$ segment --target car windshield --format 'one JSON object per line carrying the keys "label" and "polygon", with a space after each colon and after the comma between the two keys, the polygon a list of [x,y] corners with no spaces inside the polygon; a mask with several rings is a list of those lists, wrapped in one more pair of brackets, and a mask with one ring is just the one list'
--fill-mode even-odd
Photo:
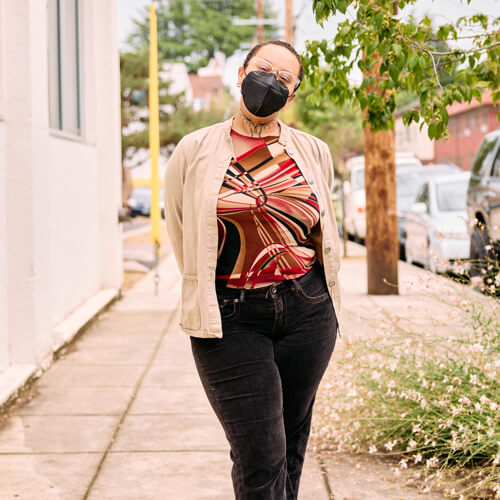
{"label": "car windshield", "polygon": [[361,190],[364,189],[364,170],[362,167],[361,169],[355,170],[353,173],[353,189],[357,190]]}
{"label": "car windshield", "polygon": [[436,185],[436,196],[437,206],[439,211],[462,211],[466,210],[466,197],[468,186],[468,180],[463,181],[457,181],[445,183],[440,183]]}

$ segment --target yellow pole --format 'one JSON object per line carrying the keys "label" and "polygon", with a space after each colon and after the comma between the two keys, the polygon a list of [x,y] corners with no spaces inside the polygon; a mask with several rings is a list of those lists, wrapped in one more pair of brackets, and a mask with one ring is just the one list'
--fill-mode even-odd
{"label": "yellow pole", "polygon": [[159,151],[159,117],[158,78],[157,30],[157,19],[154,5],[150,5],[150,41],[149,64],[149,140],[151,160],[151,199],[150,216],[152,231],[152,242],[155,248],[155,257],[158,258],[160,253],[161,233],[160,222],[161,218],[159,189],[160,187],[158,167]]}

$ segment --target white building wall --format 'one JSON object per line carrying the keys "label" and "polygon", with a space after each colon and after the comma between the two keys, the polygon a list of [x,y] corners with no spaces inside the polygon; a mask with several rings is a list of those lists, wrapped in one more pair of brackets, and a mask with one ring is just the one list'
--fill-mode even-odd
{"label": "white building wall", "polygon": [[4,91],[4,86],[3,45],[4,23],[3,0],[0,0],[0,372],[5,369],[8,363],[8,348],[7,325],[8,321],[7,298],[7,288],[6,284],[7,276],[7,270],[6,225],[6,198],[7,194],[6,187],[7,169],[6,171],[5,140],[6,129],[4,121],[5,104],[3,99]]}
{"label": "white building wall", "polygon": [[[5,124],[0,117],[0,373],[4,370],[8,363],[8,345],[7,328],[8,320],[7,297],[7,288],[6,284],[7,278],[6,233],[6,172],[5,149]],[[3,110],[3,102],[0,92],[0,116],[2,116]],[[1,35],[1,21],[2,17],[0,11],[0,37]],[[0,70],[0,86],[1,84],[3,75]],[[0,56],[0,65],[1,63],[1,54]],[[1,52],[1,44],[0,46],[0,54]]]}
{"label": "white building wall", "polygon": [[0,123],[0,371],[10,364],[39,364],[52,354],[54,325],[105,287],[117,289],[122,285],[122,234],[117,215],[121,202],[119,67],[116,20],[117,0],[81,0],[81,75],[83,131],[82,137],[68,136],[49,128],[47,14],[47,2],[24,0],[0,0],[0,86],[3,76],[4,84],[0,97],[0,114],[5,118]]}
{"label": "white building wall", "polygon": [[411,123],[409,127],[407,127],[403,124],[402,117],[397,117],[395,121],[395,127],[396,149],[397,152],[411,152],[424,163],[433,162],[435,157],[434,142],[429,138],[427,133],[428,127],[424,124],[421,131],[419,129],[420,125],[414,122]]}

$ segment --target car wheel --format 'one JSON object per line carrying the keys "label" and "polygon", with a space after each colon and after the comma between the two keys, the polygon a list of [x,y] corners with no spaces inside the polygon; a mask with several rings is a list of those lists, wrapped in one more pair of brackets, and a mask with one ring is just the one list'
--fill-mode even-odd
{"label": "car wheel", "polygon": [[437,271],[436,259],[431,249],[430,239],[428,235],[427,239],[425,264],[424,268],[434,273],[438,272]]}
{"label": "car wheel", "polygon": [[488,262],[488,253],[485,247],[486,245],[490,244],[490,241],[487,229],[483,225],[475,227],[471,235],[470,242],[470,276],[481,276],[481,269],[486,269]]}
{"label": "car wheel", "polygon": [[404,244],[406,262],[411,265],[412,263],[413,265],[413,258],[411,253],[409,249],[406,240],[405,242],[405,246]]}

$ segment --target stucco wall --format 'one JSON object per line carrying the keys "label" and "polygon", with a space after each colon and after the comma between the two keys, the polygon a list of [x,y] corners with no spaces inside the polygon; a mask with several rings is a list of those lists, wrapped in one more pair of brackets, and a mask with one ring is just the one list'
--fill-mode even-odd
{"label": "stucco wall", "polygon": [[5,151],[5,124],[0,120],[0,372],[7,366],[8,360],[8,348],[7,325],[8,320],[7,299],[7,287],[6,242],[5,236],[6,234],[6,174]]}
{"label": "stucco wall", "polygon": [[27,0],[3,3],[3,27],[0,31],[0,46],[3,50],[0,73],[4,75],[3,108],[5,121],[0,123],[0,368],[7,363],[39,363],[51,353],[53,343],[52,332],[55,324],[103,288],[120,288],[122,281],[122,231],[118,221],[118,210],[121,204],[119,65],[115,0],[81,0],[81,65],[83,133],[81,137],[69,137],[49,128],[47,14],[47,3]]}

